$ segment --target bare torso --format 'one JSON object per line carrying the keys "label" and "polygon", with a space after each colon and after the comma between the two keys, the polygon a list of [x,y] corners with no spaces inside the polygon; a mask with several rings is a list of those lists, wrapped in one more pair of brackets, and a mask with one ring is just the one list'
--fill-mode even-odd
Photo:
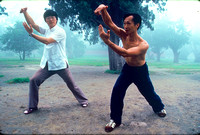
{"label": "bare torso", "polygon": [[[133,66],[141,66],[145,64],[145,55],[147,51],[148,47],[148,43],[140,37],[138,35],[138,40],[135,42],[130,41],[127,37],[125,40],[122,40],[123,44],[123,46],[125,49],[129,49],[134,47],[141,48],[145,48],[145,49],[136,55],[129,57],[125,57],[125,60],[128,65]],[[145,47],[142,46],[147,46]]]}

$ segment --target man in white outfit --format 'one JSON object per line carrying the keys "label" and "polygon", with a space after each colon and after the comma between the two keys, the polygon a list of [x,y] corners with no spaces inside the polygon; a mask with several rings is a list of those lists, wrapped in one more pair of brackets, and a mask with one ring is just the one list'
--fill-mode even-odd
{"label": "man in white outfit", "polygon": [[[47,24],[50,27],[47,29],[45,29],[37,25],[30,16],[27,11],[27,8],[22,8],[20,12],[21,13],[23,13],[27,22],[23,23],[24,27],[29,34],[29,36],[30,36],[41,42],[45,44],[44,49],[43,56],[41,60],[40,67],[41,67],[33,76],[30,80],[29,91],[29,104],[28,109],[24,110],[24,114],[29,114],[37,110],[38,110],[38,104],[39,100],[38,95],[39,87],[46,79],[55,74],[57,74],[64,80],[68,87],[72,92],[75,97],[81,105],[83,107],[87,107],[88,105],[88,100],[81,90],[74,82],[71,74],[69,70],[68,62],[65,51],[66,46],[66,34],[64,30],[65,29],[63,29],[57,25],[58,17],[56,12],[52,10],[49,10],[45,11],[44,15],[44,19]],[[33,28],[40,33],[44,35],[44,37],[33,33]]]}

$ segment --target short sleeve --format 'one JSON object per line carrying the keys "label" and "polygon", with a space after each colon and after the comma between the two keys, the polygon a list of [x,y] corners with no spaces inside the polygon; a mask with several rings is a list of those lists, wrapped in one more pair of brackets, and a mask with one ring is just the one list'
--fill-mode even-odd
{"label": "short sleeve", "polygon": [[44,35],[46,33],[46,29],[45,29],[41,27],[39,27],[40,33]]}
{"label": "short sleeve", "polygon": [[66,34],[64,30],[62,29],[58,29],[58,31],[57,29],[55,33],[51,35],[51,39],[52,38],[58,42],[59,42],[65,38],[66,38]]}

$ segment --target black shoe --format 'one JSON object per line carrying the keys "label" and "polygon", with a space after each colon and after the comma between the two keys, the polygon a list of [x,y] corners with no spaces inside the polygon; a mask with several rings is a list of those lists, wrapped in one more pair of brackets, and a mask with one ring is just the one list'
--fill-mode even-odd
{"label": "black shoe", "polygon": [[38,110],[37,106],[36,108],[30,108],[25,110],[24,113],[25,114],[29,114],[34,112]]}
{"label": "black shoe", "polygon": [[155,113],[160,117],[165,117],[166,115],[167,114],[165,109],[160,110],[162,111]]}

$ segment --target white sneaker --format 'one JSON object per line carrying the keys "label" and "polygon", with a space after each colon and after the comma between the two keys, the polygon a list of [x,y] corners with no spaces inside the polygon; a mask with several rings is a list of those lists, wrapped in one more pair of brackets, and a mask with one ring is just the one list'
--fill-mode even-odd
{"label": "white sneaker", "polygon": [[116,124],[113,120],[109,120],[111,121],[107,124],[106,123],[105,130],[106,132],[110,132],[114,130],[116,128],[120,126],[120,124]]}
{"label": "white sneaker", "polygon": [[163,109],[159,112],[157,112],[157,115],[160,117],[165,117],[167,113],[165,109]]}

